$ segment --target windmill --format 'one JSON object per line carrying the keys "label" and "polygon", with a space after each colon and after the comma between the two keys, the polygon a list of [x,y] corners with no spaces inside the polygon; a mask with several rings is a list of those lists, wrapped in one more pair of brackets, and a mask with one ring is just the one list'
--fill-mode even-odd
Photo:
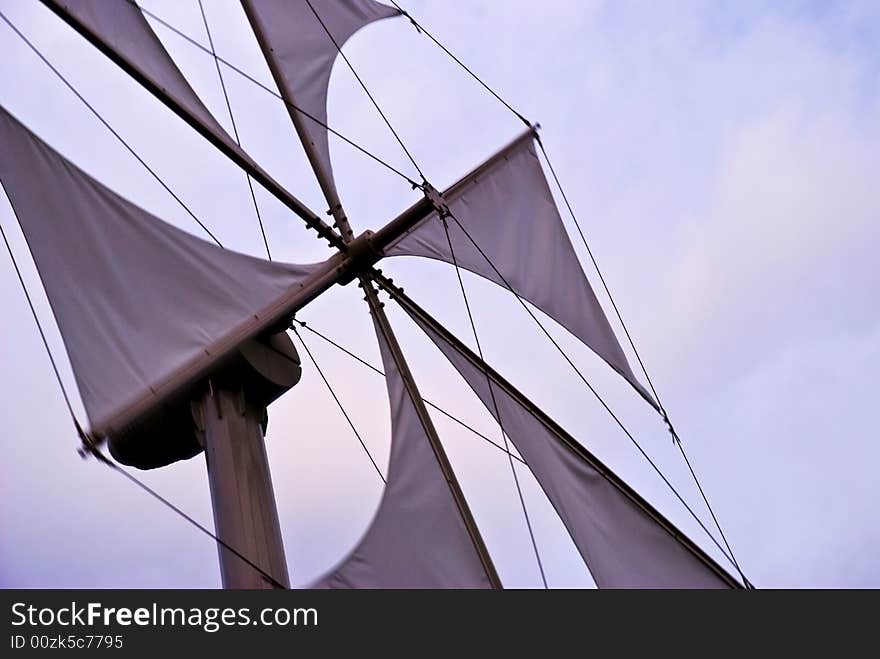
{"label": "windmill", "polygon": [[[475,392],[541,484],[600,586],[733,586],[742,585],[496,371],[376,268],[382,258],[405,255],[441,260],[489,279],[550,316],[593,350],[668,422],[656,396],[637,379],[583,272],[559,216],[538,158],[537,129],[534,125],[442,193],[425,180],[412,181],[424,198],[376,231],[354,235],[336,189],[329,158],[326,98],[331,67],[347,37],[370,22],[400,15],[402,11],[366,0],[340,2],[248,0],[242,3],[326,199],[332,226],[303,204],[256,163],[207,111],[152,31],[137,3],[45,0],[44,4],[154,95],[297,216],[335,251],[324,263],[306,265],[281,264],[239,255],[166,225],[87,176],[4,111],[2,180],[32,253],[63,336],[89,420],[80,431],[86,451],[102,458],[104,442],[118,463],[150,469],[206,452],[224,584],[229,587],[286,586],[288,581],[263,440],[268,405],[298,382],[298,356],[285,332],[297,310],[337,284],[359,283],[376,327],[392,407],[393,435],[388,484],[372,526],[349,558],[316,585],[369,586],[498,587],[502,585],[378,295],[382,289],[422,328]],[[33,186],[46,179],[60,182],[43,194]]]}

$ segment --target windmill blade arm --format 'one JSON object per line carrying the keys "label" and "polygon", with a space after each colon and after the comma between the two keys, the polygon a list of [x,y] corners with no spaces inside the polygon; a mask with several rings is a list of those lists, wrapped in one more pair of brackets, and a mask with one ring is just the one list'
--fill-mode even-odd
{"label": "windmill blade arm", "polygon": [[656,402],[636,377],[608,319],[585,274],[555,203],[535,149],[534,128],[530,127],[515,140],[439,195],[428,188],[425,193],[435,198],[434,211],[423,220],[415,222],[396,238],[387,237],[384,230],[378,232],[376,242],[382,244],[383,256],[414,256],[442,261],[467,270],[509,290],[521,301],[526,300],[561,325],[586,345],[627,381],[653,407],[659,410]]}
{"label": "windmill blade arm", "polygon": [[328,140],[327,105],[330,77],[339,48],[357,31],[375,21],[400,15],[400,10],[371,0],[316,0],[286,3],[282,0],[241,0],[242,6],[287,108],[288,112],[337,225],[348,240],[353,237],[339,199],[333,176]]}
{"label": "windmill blade arm", "polygon": [[501,582],[429,414],[371,281],[364,276],[362,283],[373,319],[384,367],[391,414],[391,452],[385,490],[373,520],[356,546],[335,568],[311,586],[319,588],[502,588]]}
{"label": "windmill blade arm", "polygon": [[290,291],[259,312],[245,325],[238,328],[193,360],[181,366],[164,380],[158,383],[142,396],[99,425],[92,428],[92,432],[100,438],[126,427],[166,401],[174,398],[210,373],[214,368],[232,355],[248,340],[288,324],[290,318],[300,309],[337,283],[347,270],[348,260],[340,253],[323,263],[296,289]]}
{"label": "windmill blade arm", "polygon": [[[131,57],[105,38],[88,24],[69,7],[71,3],[58,0],[40,0],[43,4],[88,41],[213,145],[304,221],[308,228],[314,229],[320,237],[327,240],[329,244],[344,251],[345,246],[340,236],[315,213],[280,184],[256,163],[222,131],[202,109],[184,101],[170,92]],[[140,13],[140,9],[132,3],[132,10]],[[117,0],[125,5],[130,0]]]}
{"label": "windmill blade arm", "polygon": [[375,282],[390,294],[441,349],[485,404],[487,399],[481,388],[490,382],[501,407],[507,434],[533,472],[559,514],[600,587],[716,587],[739,588],[744,587],[698,545],[502,376],[384,276],[374,272],[372,276]]}

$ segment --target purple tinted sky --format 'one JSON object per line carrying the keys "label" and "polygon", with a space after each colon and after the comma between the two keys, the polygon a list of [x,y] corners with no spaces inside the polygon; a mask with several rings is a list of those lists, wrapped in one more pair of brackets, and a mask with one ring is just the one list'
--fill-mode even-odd
{"label": "purple tinted sky", "polygon": [[[880,7],[875,3],[646,3],[565,1],[542,3],[457,1],[411,2],[407,6],[526,115],[543,125],[543,136],[620,304],[746,571],[757,585],[880,585],[876,394],[880,380],[880,310],[877,305],[880,208],[875,182],[880,161]],[[117,476],[77,457],[75,437],[8,259],[0,258],[3,452],[0,474],[0,586],[218,586],[214,544]],[[267,439],[292,579],[304,585],[338,562],[367,526],[381,492],[379,480],[313,369],[307,368],[302,383],[273,407]],[[219,236],[239,250],[260,255],[261,243],[244,178],[233,166],[35,1],[0,0],[0,7],[49,57]],[[434,184],[444,186],[518,132],[518,122],[401,19],[372,26],[351,40],[347,51]],[[488,359],[701,543],[708,544],[602,410],[509,296],[474,277],[466,277]],[[191,219],[5,26],[0,26],[0,102],[64,155],[139,205],[195,233]],[[540,584],[506,460],[496,450],[440,419],[436,420],[505,584],[528,587]],[[270,172],[316,210],[324,207],[281,104],[229,71],[226,79],[244,145]],[[416,197],[404,183],[341,143],[331,143],[340,192],[356,229],[376,228]],[[554,332],[696,509],[699,499],[659,420],[587,351],[560,330]],[[387,398],[377,376],[314,340],[310,344],[382,466],[388,451]],[[417,330],[389,304],[391,315],[424,392],[489,434],[498,432],[480,405]],[[339,66],[331,83],[330,124],[408,172],[408,164],[346,69]],[[400,260],[385,267],[462,338],[470,335],[452,269],[439,264]],[[354,287],[335,289],[300,316],[379,364],[368,315]],[[551,586],[590,586],[592,581],[536,484],[523,476]],[[218,52],[268,84],[271,79],[237,2],[206,2]],[[198,458],[142,476],[198,519],[211,525],[210,501],[202,458]],[[273,253],[289,262],[323,259],[327,251],[284,209],[258,189]],[[209,107],[228,126],[212,60],[157,25],[157,32]],[[206,42],[196,1],[143,3],[194,37]],[[40,289],[7,201],[0,198],[0,221],[11,236],[33,291]],[[37,296],[57,354],[64,355],[45,300]]]}

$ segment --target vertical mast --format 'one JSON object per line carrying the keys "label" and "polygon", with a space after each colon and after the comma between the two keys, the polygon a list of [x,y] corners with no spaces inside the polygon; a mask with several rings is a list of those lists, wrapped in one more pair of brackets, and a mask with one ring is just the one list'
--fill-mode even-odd
{"label": "vertical mast", "polygon": [[[450,463],[403,354],[371,279],[362,273],[358,279],[372,314],[389,347],[396,365],[401,374],[408,394],[414,406],[470,536],[493,588],[500,589],[502,584]],[[288,107],[289,113],[329,207],[329,211],[346,244],[352,242],[354,235],[337,192],[332,178],[321,160],[304,124],[309,119],[296,110],[295,96],[274,58],[269,56],[272,51],[258,17],[251,7],[251,0],[242,0],[242,4],[260,46],[265,55],[270,70]]]}
{"label": "vertical mast", "polygon": [[268,421],[267,405],[297,383],[301,373],[298,356],[290,339],[285,332],[260,340],[252,340],[240,346],[237,362],[231,362],[208,380],[206,390],[191,403],[191,410],[198,440],[204,448],[216,531],[225,546],[218,546],[223,588],[248,589],[289,588],[289,580],[281,530],[264,439],[264,431]]}
{"label": "vertical mast", "polygon": [[[225,386],[216,389],[212,386],[199,400],[193,403],[193,413],[200,441],[204,445],[216,533],[224,542],[260,568],[263,574],[218,543],[223,588],[230,589],[265,589],[279,586],[290,587],[282,538],[264,441],[262,424],[266,414],[266,408],[249,400],[244,389]],[[273,583],[265,575],[271,576]]]}

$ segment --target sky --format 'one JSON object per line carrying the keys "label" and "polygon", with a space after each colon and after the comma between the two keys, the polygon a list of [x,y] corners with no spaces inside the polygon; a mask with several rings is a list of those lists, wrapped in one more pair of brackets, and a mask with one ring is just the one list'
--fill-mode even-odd
{"label": "sky", "polygon": [[[876,184],[880,161],[880,5],[874,2],[552,2],[412,1],[403,5],[526,117],[535,122],[643,358],[747,576],[759,587],[880,587],[880,490],[875,393],[880,385],[880,273],[880,201]],[[0,467],[0,587],[219,587],[215,543],[110,470],[75,453],[78,442],[11,264],[0,257],[2,444]],[[306,361],[302,382],[271,407],[267,445],[291,579],[296,586],[310,583],[340,561],[366,530],[381,495],[381,482],[313,367]],[[244,175],[233,165],[36,1],[0,0],[0,7],[225,244],[258,257],[264,250]],[[345,51],[435,187],[445,187],[520,132],[521,123],[405,21],[399,18],[373,24],[351,38]],[[465,273],[486,359],[713,555],[719,554],[508,292]],[[0,24],[0,103],[56,149],[106,185],[158,216],[200,236],[194,221],[4,24]],[[442,418],[434,419],[505,586],[532,588],[542,585],[505,455]],[[274,177],[317,212],[325,207],[282,103],[227,69],[223,72],[243,145]],[[623,381],[560,327],[550,330],[708,526],[708,513],[661,421]],[[405,181],[331,137],[336,184],[356,232],[378,228],[418,198]],[[305,338],[382,469],[387,466],[390,423],[382,379],[316,338]],[[389,314],[423,394],[492,437],[499,430],[466,385],[398,308],[388,304]],[[348,70],[337,62],[330,88],[329,125],[412,176],[415,172]],[[382,268],[469,345],[471,337],[454,270],[443,264],[406,258],[382,263]],[[524,491],[550,587],[593,587],[589,573],[535,481],[523,470]],[[369,315],[356,287],[336,287],[298,315],[374,364],[380,363]],[[271,77],[238,2],[205,1],[218,53],[272,88]],[[297,218],[260,188],[256,191],[274,258],[291,262],[323,260],[330,252]],[[213,522],[204,460],[198,457],[138,476],[210,528]],[[208,107],[227,128],[229,120],[212,59],[155,23],[153,27]],[[76,391],[58,333],[8,202],[0,196],[0,221],[10,238],[69,388]],[[202,43],[207,43],[196,0],[148,0],[144,5]],[[566,215],[575,248],[607,312],[612,309]]]}

